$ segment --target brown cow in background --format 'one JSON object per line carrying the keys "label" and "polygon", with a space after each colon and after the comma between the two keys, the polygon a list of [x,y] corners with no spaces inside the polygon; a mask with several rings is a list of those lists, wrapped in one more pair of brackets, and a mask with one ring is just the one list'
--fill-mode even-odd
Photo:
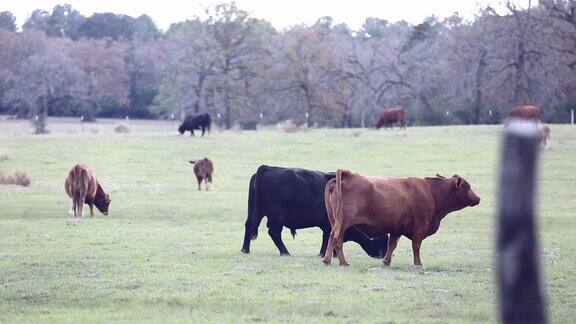
{"label": "brown cow in background", "polygon": [[90,211],[90,217],[94,217],[93,208],[94,204],[104,215],[108,215],[108,210],[111,200],[108,194],[105,193],[99,183],[94,173],[88,166],[77,164],[69,172],[68,176],[65,181],[65,189],[69,197],[72,198],[72,210],[75,218],[78,217],[83,217],[83,205],[88,204]]}
{"label": "brown cow in background", "polygon": [[389,244],[383,261],[385,266],[390,265],[392,254],[397,245],[399,238],[403,235],[411,239],[415,265],[421,266],[420,249],[422,240],[436,233],[443,218],[451,212],[479,204],[480,199],[474,192],[467,181],[455,174],[451,179],[439,175],[433,178],[421,178],[413,177],[401,178],[375,177],[365,176],[345,170],[338,170],[336,178],[329,180],[325,188],[325,203],[332,229],[323,262],[330,265],[334,250],[336,251],[341,265],[348,265],[343,252],[343,234],[348,228],[353,226],[369,237],[376,238],[390,233]]}
{"label": "brown cow in background", "polygon": [[201,190],[201,184],[204,179],[206,190],[208,190],[208,182],[212,183],[212,174],[214,170],[213,164],[211,160],[206,157],[199,160],[191,160],[188,162],[194,165],[194,172],[198,182],[198,190]]}
{"label": "brown cow in background", "polygon": [[511,119],[515,118],[518,119],[528,120],[532,120],[536,122],[540,120],[540,108],[535,106],[518,106],[520,107],[515,107],[511,109],[506,120],[505,124],[508,125]]}
{"label": "brown cow in background", "polygon": [[375,126],[376,129],[380,129],[383,125],[385,130],[389,125],[392,129],[395,123],[400,123],[401,128],[406,129],[406,113],[404,108],[400,107],[393,107],[384,109],[379,118]]}

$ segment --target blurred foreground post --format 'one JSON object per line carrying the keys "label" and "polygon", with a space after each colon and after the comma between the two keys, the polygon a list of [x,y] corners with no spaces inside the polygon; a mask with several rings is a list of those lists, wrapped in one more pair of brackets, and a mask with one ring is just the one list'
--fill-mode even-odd
{"label": "blurred foreground post", "polygon": [[536,176],[539,147],[537,126],[533,123],[513,121],[505,131],[501,165],[497,238],[497,267],[500,295],[500,314],[503,323],[545,323],[547,319],[540,270],[540,253],[538,248],[535,217],[536,201],[535,197],[537,182]]}
{"label": "blurred foreground post", "polygon": [[574,109],[572,109],[571,112],[571,124],[574,125],[575,119],[574,113]]}

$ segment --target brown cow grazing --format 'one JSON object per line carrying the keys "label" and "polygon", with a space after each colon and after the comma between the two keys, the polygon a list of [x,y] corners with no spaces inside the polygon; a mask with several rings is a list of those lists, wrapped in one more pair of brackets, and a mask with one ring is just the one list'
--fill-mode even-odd
{"label": "brown cow grazing", "polygon": [[392,128],[395,123],[400,123],[401,128],[406,129],[406,113],[404,108],[400,107],[393,107],[384,109],[380,116],[378,121],[375,126],[376,129],[380,129],[383,125],[385,129],[389,126]]}
{"label": "brown cow grazing", "polygon": [[208,190],[208,182],[212,183],[212,174],[214,170],[213,164],[211,160],[206,157],[199,160],[191,160],[188,162],[194,165],[194,172],[198,182],[198,190],[201,190],[201,184],[204,179],[206,190]]}
{"label": "brown cow grazing", "polygon": [[451,212],[479,204],[480,199],[474,192],[467,181],[455,174],[451,179],[440,176],[429,178],[409,177],[405,178],[377,177],[366,176],[344,170],[338,170],[336,178],[329,181],[325,188],[325,202],[332,230],[323,262],[330,265],[333,252],[336,251],[341,265],[348,265],[343,252],[342,234],[352,225],[366,235],[372,238],[380,237],[390,233],[389,244],[383,261],[386,266],[390,265],[392,254],[397,245],[399,238],[403,235],[411,239],[415,265],[422,266],[419,253],[421,244],[423,239],[436,233],[443,218]]}
{"label": "brown cow grazing", "polygon": [[72,198],[72,211],[75,217],[83,217],[83,205],[88,204],[90,211],[90,216],[94,217],[93,208],[94,204],[99,211],[106,215],[108,214],[109,205],[111,201],[109,195],[104,192],[93,171],[88,166],[77,164],[69,172],[68,176],[65,181],[65,189],[69,197]]}
{"label": "brown cow grazing", "polygon": [[544,147],[545,150],[548,150],[549,146],[550,135],[551,131],[549,127],[548,126],[543,124],[539,124],[538,127],[540,144]]}
{"label": "brown cow grazing", "polygon": [[505,123],[506,127],[509,123],[512,118],[528,120],[539,121],[540,115],[540,108],[535,106],[518,106],[520,107],[515,107],[511,109]]}

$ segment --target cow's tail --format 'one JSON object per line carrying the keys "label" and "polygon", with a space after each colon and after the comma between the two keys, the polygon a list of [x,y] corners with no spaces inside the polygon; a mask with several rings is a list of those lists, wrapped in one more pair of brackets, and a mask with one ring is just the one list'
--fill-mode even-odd
{"label": "cow's tail", "polygon": [[[343,219],[343,210],[342,187],[342,175],[347,171],[340,169],[336,171],[336,184],[334,189],[335,199],[331,199],[332,206],[332,213],[334,220],[332,231],[332,236],[337,240],[342,227]],[[328,195],[327,199],[331,198]]]}
{"label": "cow's tail", "polygon": [[256,239],[258,235],[258,228],[264,216],[259,203],[260,179],[262,175],[269,167],[262,165],[257,169],[255,176],[253,196],[252,217],[251,221],[252,229],[252,240]]}
{"label": "cow's tail", "polygon": [[80,165],[76,165],[72,171],[72,189],[73,201],[75,205],[75,212],[79,212],[79,209],[83,206],[86,195],[88,188],[88,183],[83,171],[84,171]]}

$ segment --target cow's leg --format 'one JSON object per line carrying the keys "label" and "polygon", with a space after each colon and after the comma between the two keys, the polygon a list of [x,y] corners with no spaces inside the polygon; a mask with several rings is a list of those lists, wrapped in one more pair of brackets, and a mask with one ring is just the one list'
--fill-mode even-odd
{"label": "cow's leg", "polygon": [[330,265],[333,256],[335,244],[335,240],[331,234],[329,237],[329,238],[325,254],[324,253],[323,263],[327,265]]}
{"label": "cow's leg", "polygon": [[347,266],[349,265],[346,260],[343,250],[343,245],[342,236],[340,235],[338,239],[335,240],[335,247],[336,251],[339,261],[340,266]]}
{"label": "cow's leg", "polygon": [[194,129],[192,129],[191,132],[191,136],[195,136],[194,133]]}
{"label": "cow's leg", "polygon": [[323,229],[322,242],[322,243],[319,255],[320,257],[324,257],[326,250],[329,238],[330,238],[330,229]]}
{"label": "cow's leg", "polygon": [[418,266],[422,266],[421,260],[420,257],[420,250],[422,239],[418,237],[419,238],[413,238],[412,241],[413,256],[414,260],[414,265]]}
{"label": "cow's leg", "polygon": [[394,250],[396,247],[400,237],[400,235],[391,233],[388,245],[386,254],[383,260],[384,266],[389,266],[391,262],[391,258]]}
{"label": "cow's leg", "polygon": [[210,190],[209,189],[208,177],[206,177],[205,179],[204,177],[205,187],[206,187],[206,191]]}
{"label": "cow's leg", "polygon": [[85,197],[82,197],[78,200],[77,205],[77,206],[79,217],[84,218],[83,211],[83,206],[85,202]]}
{"label": "cow's leg", "polygon": [[198,188],[199,191],[201,191],[201,184],[203,179],[202,178],[197,176]]}
{"label": "cow's leg", "polygon": [[205,126],[202,126],[202,135],[201,136],[203,137],[205,133],[205,128],[206,130]]}
{"label": "cow's leg", "polygon": [[90,213],[90,217],[93,218],[94,216],[93,209],[93,205],[91,204],[89,204]]}
{"label": "cow's leg", "polygon": [[290,255],[282,240],[281,235],[282,230],[283,226],[282,225],[274,224],[270,224],[268,232],[273,241],[277,247],[280,253],[280,255]]}
{"label": "cow's leg", "polygon": [[249,216],[245,223],[245,232],[243,244],[241,251],[241,252],[246,253],[250,253],[250,242],[252,238],[251,227],[252,226],[250,216]]}

